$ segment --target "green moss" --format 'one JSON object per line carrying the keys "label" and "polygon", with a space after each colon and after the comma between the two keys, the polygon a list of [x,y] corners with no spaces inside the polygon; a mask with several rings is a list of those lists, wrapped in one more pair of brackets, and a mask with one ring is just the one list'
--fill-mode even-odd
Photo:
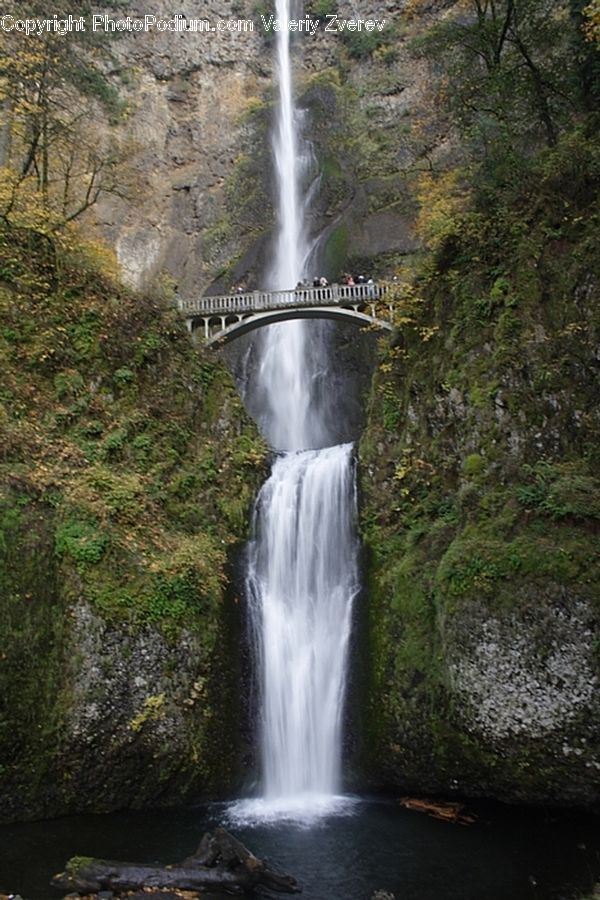
{"label": "green moss", "polygon": [[66,865],[66,872],[69,877],[74,878],[78,876],[80,872],[92,864],[94,861],[94,857],[78,856],[74,856],[69,859]]}
{"label": "green moss", "polygon": [[348,230],[346,224],[341,224],[334,229],[329,236],[325,244],[323,251],[323,262],[325,270],[330,278],[337,278],[344,268],[347,260]]}
{"label": "green moss", "polygon": [[26,510],[12,490],[0,492],[0,625],[3,637],[0,672],[0,754],[3,761],[0,785],[7,804],[6,814],[10,816],[9,794],[14,783],[20,784],[24,797],[34,795],[49,766],[49,757],[60,739],[65,702],[63,676],[62,638],[66,623],[63,604],[57,598],[57,565],[54,551],[52,510],[31,498]]}
{"label": "green moss", "polygon": [[146,723],[162,718],[164,714],[165,693],[147,697],[144,702],[142,708],[138,714],[131,720],[130,725],[131,730],[136,733],[140,731]]}

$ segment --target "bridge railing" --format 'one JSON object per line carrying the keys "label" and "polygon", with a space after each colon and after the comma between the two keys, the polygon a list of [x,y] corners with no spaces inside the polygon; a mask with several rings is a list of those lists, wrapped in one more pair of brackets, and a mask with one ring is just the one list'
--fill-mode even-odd
{"label": "bridge railing", "polygon": [[323,287],[298,288],[293,290],[277,291],[256,291],[231,295],[221,295],[178,300],[178,309],[188,316],[202,316],[236,314],[281,308],[288,306],[297,307],[301,306],[334,305],[345,303],[353,303],[379,299],[383,296],[384,290],[375,284],[364,283],[356,285],[344,285],[334,284]]}

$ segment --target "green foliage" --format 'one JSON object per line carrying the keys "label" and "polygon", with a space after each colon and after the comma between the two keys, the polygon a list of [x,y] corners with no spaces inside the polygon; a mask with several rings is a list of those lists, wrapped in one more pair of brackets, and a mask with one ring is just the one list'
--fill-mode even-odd
{"label": "green foliage", "polygon": [[102,443],[102,449],[105,456],[108,457],[116,455],[123,449],[127,440],[127,431],[123,428],[116,429],[106,436]]}
{"label": "green foliage", "polygon": [[364,31],[344,31],[342,34],[342,41],[347,50],[349,56],[353,59],[360,60],[368,58],[376,51],[387,43],[388,37],[382,32],[374,31],[370,32]]}
{"label": "green foliage", "polygon": [[131,383],[135,379],[135,375],[134,371],[127,367],[119,367],[113,374],[113,379],[118,385],[123,386]]}
{"label": "green foliage", "polygon": [[481,475],[485,468],[485,462],[479,454],[469,454],[463,461],[463,473],[468,477],[472,478]]}
{"label": "green foliage", "polygon": [[150,329],[138,337],[135,349],[134,361],[136,366],[141,366],[150,364],[156,357],[157,351],[159,351],[162,345],[162,336],[156,331]]}
{"label": "green foliage", "polygon": [[20,509],[15,505],[9,505],[3,503],[0,507],[0,552],[7,553],[9,542],[9,535],[16,530],[21,523],[22,519],[22,514]]}
{"label": "green foliage", "polygon": [[577,518],[600,518],[600,484],[596,478],[577,475],[557,479],[550,487],[547,496],[542,503],[542,509],[547,512],[554,518],[563,518],[569,516],[573,516]]}
{"label": "green foliage", "polygon": [[377,60],[382,62],[386,65],[392,67],[398,60],[400,54],[396,45],[383,43],[374,51],[374,55]]}
{"label": "green foliage", "polygon": [[[144,511],[144,484],[140,476],[135,473],[117,473],[106,465],[98,464],[90,467],[85,476],[86,485],[93,490],[93,501],[97,502],[113,518],[124,523],[135,523]],[[119,434],[116,440],[120,440]]]}
{"label": "green foliage", "polygon": [[337,226],[328,237],[323,250],[323,261],[324,269],[329,278],[338,278],[340,272],[344,270],[347,258],[348,232],[347,225],[343,224]]}
{"label": "green foliage", "polygon": [[84,387],[83,379],[78,371],[64,371],[57,373],[54,379],[54,383],[57,399],[61,400],[77,396]]}
{"label": "green foliage", "polygon": [[588,541],[581,541],[568,529],[554,531],[551,537],[536,534],[534,529],[524,530],[512,540],[495,540],[484,534],[478,536],[470,526],[449,547],[440,564],[437,576],[440,597],[460,599],[479,599],[487,597],[494,603],[519,604],[527,590],[526,585],[544,580],[563,585],[595,585],[600,575],[600,556]]}
{"label": "green foliage", "polygon": [[324,20],[326,16],[336,14],[338,10],[337,0],[310,0],[306,7],[306,14],[318,20]]}
{"label": "green foliage", "polygon": [[426,32],[415,44],[417,50],[431,57],[447,71],[441,100],[466,135],[487,148],[499,143],[510,148],[512,142],[543,138],[551,146],[555,144],[562,124],[570,113],[575,84],[573,77],[570,10],[566,0],[549,7],[545,0],[526,0],[518,5],[508,0],[492,4],[479,4],[473,0],[467,4],[467,11],[459,7],[439,24]]}
{"label": "green foliage", "polygon": [[148,621],[159,622],[170,619],[180,621],[187,614],[198,611],[200,595],[198,586],[189,575],[184,574],[171,577],[160,575],[155,579],[154,589],[148,603]]}
{"label": "green foliage", "polygon": [[55,542],[56,552],[59,557],[67,555],[78,564],[87,563],[94,564],[100,562],[109,545],[109,537],[107,533],[100,529],[96,523],[84,520],[70,520],[62,524],[57,528]]}
{"label": "green foliage", "polygon": [[80,320],[70,324],[69,331],[69,336],[78,361],[82,361],[91,358],[97,354],[99,349],[98,340],[100,321],[99,311],[92,309],[83,309]]}
{"label": "green foliage", "polygon": [[590,518],[600,518],[600,483],[597,478],[585,473],[585,469],[581,465],[569,463],[555,464],[541,462],[525,469],[533,479],[527,484],[516,487],[516,496],[525,508],[533,509],[554,519],[572,517],[581,519]]}
{"label": "green foliage", "polygon": [[[20,423],[5,451],[0,470],[19,471],[32,490],[49,496],[60,518],[53,544],[66,578],[71,564],[80,578],[78,593],[99,606],[105,615],[130,616],[134,622],[170,623],[171,633],[217,601],[223,591],[224,548],[246,533],[250,506],[267,450],[245,418],[243,408],[229,376],[215,359],[202,357],[191,345],[173,309],[157,299],[129,294],[93,268],[80,269],[78,253],[55,246],[61,277],[40,277],[48,257],[38,258],[26,232],[0,231],[0,265],[10,274],[12,289],[5,299],[0,292],[0,327],[16,324],[21,350],[4,365],[6,427]],[[39,328],[40,304],[50,328]],[[46,358],[44,366],[31,362]]]}
{"label": "green foliage", "polygon": [[82,427],[83,433],[90,437],[97,437],[103,433],[104,429],[104,424],[100,420],[96,419],[91,419],[85,423]]}
{"label": "green foliage", "polygon": [[401,420],[401,412],[396,399],[392,396],[384,396],[382,400],[382,420],[385,431],[393,433],[397,431]]}

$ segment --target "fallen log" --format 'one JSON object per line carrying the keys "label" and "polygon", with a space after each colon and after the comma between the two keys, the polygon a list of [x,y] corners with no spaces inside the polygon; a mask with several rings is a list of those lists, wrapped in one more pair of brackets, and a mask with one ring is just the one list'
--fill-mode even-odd
{"label": "fallen log", "polygon": [[119,892],[148,888],[161,888],[197,891],[218,890],[240,895],[261,885],[280,893],[300,893],[301,889],[293,877],[270,868],[265,861],[258,858],[239,841],[223,828],[217,828],[214,832],[205,834],[194,854],[179,863],[164,866],[105,860],[88,857],[73,857],[67,863],[64,871],[54,876],[51,883],[55,887],[65,890],[86,893],[108,890]]}
{"label": "fallen log", "polygon": [[475,816],[464,812],[464,804],[450,801],[432,801],[415,798],[404,797],[399,800],[400,805],[408,809],[425,813],[439,820],[464,825],[468,825],[473,824],[476,820]]}

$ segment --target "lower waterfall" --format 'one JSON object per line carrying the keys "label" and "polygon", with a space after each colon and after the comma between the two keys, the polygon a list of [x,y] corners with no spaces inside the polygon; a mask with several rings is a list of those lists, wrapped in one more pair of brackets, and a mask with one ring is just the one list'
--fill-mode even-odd
{"label": "lower waterfall", "polygon": [[353,598],[358,590],[354,473],[351,445],[338,445],[321,450],[292,453],[279,457],[258,499],[255,523],[256,535],[249,552],[248,581],[256,639],[255,644],[261,671],[261,738],[264,800],[303,805],[316,798],[335,794],[340,790],[341,730]]}

